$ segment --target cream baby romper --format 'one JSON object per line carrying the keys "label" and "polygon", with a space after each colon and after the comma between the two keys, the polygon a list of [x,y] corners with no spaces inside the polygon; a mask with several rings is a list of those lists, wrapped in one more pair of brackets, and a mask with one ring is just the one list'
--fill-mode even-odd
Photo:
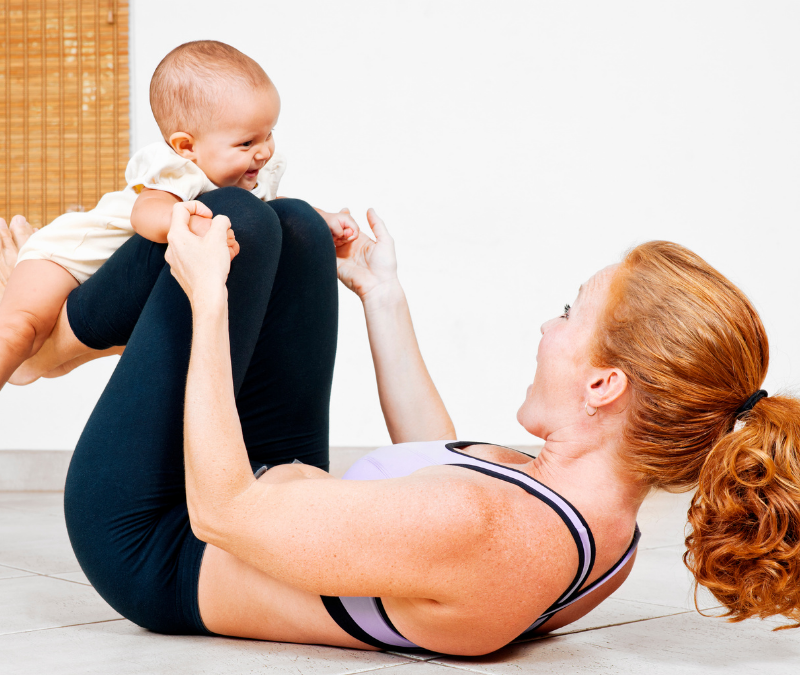
{"label": "cream baby romper", "polygon": [[[148,145],[137,152],[128,163],[125,176],[127,185],[124,190],[105,194],[92,211],[67,213],[58,217],[45,227],[34,233],[20,250],[17,262],[36,259],[50,260],[62,266],[81,283],[85,282],[117,249],[134,234],[130,221],[130,217],[137,195],[145,188],[168,191],[186,202],[217,188],[196,164],[179,156],[164,141]],[[286,168],[286,159],[276,153],[259,172],[256,187],[250,192],[264,201],[276,199],[279,182]]]}

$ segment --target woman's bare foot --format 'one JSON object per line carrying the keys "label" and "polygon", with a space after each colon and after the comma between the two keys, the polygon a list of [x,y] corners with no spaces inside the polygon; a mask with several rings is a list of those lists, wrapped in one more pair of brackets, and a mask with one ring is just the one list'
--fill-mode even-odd
{"label": "woman's bare foot", "polygon": [[12,218],[9,226],[4,219],[0,218],[0,300],[4,292],[10,275],[16,264],[19,251],[32,234],[36,231],[23,216],[17,215]]}

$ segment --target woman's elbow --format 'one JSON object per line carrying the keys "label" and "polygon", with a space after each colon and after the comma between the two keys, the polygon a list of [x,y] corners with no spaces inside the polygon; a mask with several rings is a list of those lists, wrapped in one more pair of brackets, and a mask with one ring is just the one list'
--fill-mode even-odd
{"label": "woman's elbow", "polygon": [[192,532],[196,538],[205,543],[219,546],[224,537],[225,528],[222,524],[222,519],[215,509],[209,508],[205,506],[194,504],[190,501],[187,502],[190,525]]}

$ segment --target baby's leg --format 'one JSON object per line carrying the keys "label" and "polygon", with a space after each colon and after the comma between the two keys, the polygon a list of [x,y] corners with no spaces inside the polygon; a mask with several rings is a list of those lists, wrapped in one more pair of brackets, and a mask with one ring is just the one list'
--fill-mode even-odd
{"label": "baby's leg", "polygon": [[95,274],[80,286],[61,309],[57,322],[50,336],[35,356],[24,363],[9,381],[15,384],[27,384],[41,377],[58,377],[86,362],[106,355],[121,354],[144,306],[165,264],[164,257],[166,244],[158,244],[134,235],[114,252]]}
{"label": "baby's leg", "polygon": [[0,306],[0,388],[4,385],[23,362],[38,351],[53,329],[68,295],[78,284],[77,280],[58,264],[45,260],[24,260],[16,266],[8,281]]}
{"label": "baby's leg", "polygon": [[121,354],[124,350],[124,346],[117,346],[102,350],[91,349],[78,340],[71,329],[67,315],[66,304],[64,304],[50,336],[35,355],[25,361],[14,373],[9,379],[9,383],[15,385],[27,385],[41,378],[53,378],[65,375],[81,365],[101,357]]}

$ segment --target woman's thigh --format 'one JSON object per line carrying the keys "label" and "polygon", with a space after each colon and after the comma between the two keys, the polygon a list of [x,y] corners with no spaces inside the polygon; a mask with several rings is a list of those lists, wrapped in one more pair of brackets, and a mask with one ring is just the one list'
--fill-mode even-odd
{"label": "woman's thigh", "polygon": [[[127,342],[126,350],[84,430],[70,468],[65,495],[65,509],[71,541],[84,571],[103,597],[125,616],[146,627],[165,632],[203,632],[196,601],[197,576],[204,546],[191,534],[185,503],[182,443],[183,401],[191,338],[191,314],[188,300],[166,267],[159,274]],[[283,305],[282,293],[292,293],[294,285],[282,278],[311,279],[318,273],[307,268],[326,267],[335,291],[335,272],[332,248],[318,259],[298,252],[296,264],[283,264],[283,234],[287,229],[273,209],[240,190],[218,190],[204,199],[215,213],[229,213],[242,250],[232,266],[228,284],[232,358],[235,386],[243,400],[239,405],[248,421],[250,441],[258,446],[259,461],[278,464],[284,457],[264,451],[276,445],[291,455],[286,439],[303,439],[301,415],[290,413],[295,420],[276,429],[258,420],[280,390],[297,404],[314,403],[305,423],[313,430],[312,454],[317,464],[327,463],[327,408],[334,349],[320,344],[321,352],[298,359],[294,354],[316,344],[300,331],[292,349],[285,345],[276,352],[282,357],[318,363],[302,373],[319,384],[314,396],[280,381],[274,357],[263,356],[263,350],[272,350],[284,327],[273,330],[268,307]],[[310,218],[307,206],[297,202],[284,207],[283,218],[303,220]],[[330,309],[308,308],[310,314],[322,310],[324,324],[330,324]],[[290,309],[275,309],[274,316],[292,319]],[[79,303],[87,316],[93,316],[91,303]],[[77,289],[103,298],[102,289]],[[335,320],[326,335],[335,342]],[[113,280],[112,257],[106,277]],[[294,375],[284,368],[282,378]],[[307,298],[307,289],[297,299]]]}
{"label": "woman's thigh", "polygon": [[295,459],[327,470],[329,465],[329,406],[338,328],[338,298],[335,251],[330,233],[324,222],[307,203],[291,199],[282,199],[269,203],[277,214],[282,227],[282,250],[272,295],[246,376],[236,398],[245,442],[252,461],[267,464],[289,463]]}

